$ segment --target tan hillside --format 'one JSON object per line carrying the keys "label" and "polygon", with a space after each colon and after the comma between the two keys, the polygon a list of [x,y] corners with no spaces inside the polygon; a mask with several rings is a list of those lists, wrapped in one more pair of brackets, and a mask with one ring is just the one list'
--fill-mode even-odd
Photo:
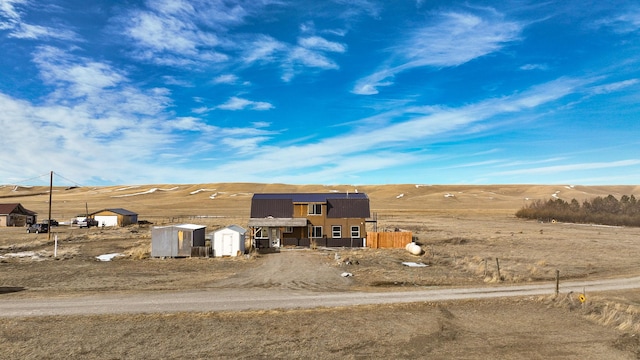
{"label": "tan hillside", "polygon": [[[74,216],[107,208],[125,208],[140,214],[140,219],[168,217],[191,217],[196,216],[225,217],[242,219],[249,216],[250,200],[253,193],[277,192],[362,192],[368,194],[371,201],[372,212],[382,216],[406,212],[445,213],[458,213],[473,212],[511,215],[521,207],[536,199],[545,200],[556,197],[568,201],[574,198],[582,202],[597,196],[615,195],[618,199],[623,195],[640,195],[640,186],[628,185],[600,186],[540,185],[420,185],[406,184],[354,186],[350,185],[302,185],[243,183],[212,183],[208,184],[161,184],[66,188],[55,186],[52,195],[52,217],[59,220],[69,219]],[[29,209],[37,212],[42,220],[48,215],[49,188],[45,186],[23,187],[5,185],[0,187],[0,202],[5,203],[19,202]]]}

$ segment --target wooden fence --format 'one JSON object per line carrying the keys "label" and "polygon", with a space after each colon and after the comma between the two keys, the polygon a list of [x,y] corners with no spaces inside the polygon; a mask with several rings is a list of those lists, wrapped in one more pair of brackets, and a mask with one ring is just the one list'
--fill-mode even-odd
{"label": "wooden fence", "polygon": [[412,232],[367,232],[367,237],[366,246],[370,248],[404,248],[408,243],[412,242]]}

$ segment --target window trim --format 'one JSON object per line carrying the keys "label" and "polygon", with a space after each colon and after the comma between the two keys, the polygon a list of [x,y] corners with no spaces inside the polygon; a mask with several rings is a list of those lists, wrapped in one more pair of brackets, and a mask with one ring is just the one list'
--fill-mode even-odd
{"label": "window trim", "polygon": [[308,211],[308,215],[322,215],[322,204],[320,203],[311,203],[307,205]]}
{"label": "window trim", "polygon": [[[351,226],[350,233],[351,231],[351,238],[360,238],[360,230],[361,230],[359,226]],[[356,231],[353,230],[355,229]]]}
{"label": "window trim", "polygon": [[[332,224],[331,229],[332,238],[342,238],[342,226],[340,225],[333,225]],[[336,230],[337,228],[337,232]]]}
{"label": "window trim", "polygon": [[[310,238],[322,238],[323,236],[323,227],[321,226],[313,226],[312,225],[311,230]],[[318,229],[319,231],[319,236],[317,233]]]}
{"label": "window trim", "polygon": [[[263,227],[257,227],[255,233],[255,238],[258,239],[267,239],[269,238],[269,234],[267,228]],[[267,236],[264,236],[265,235]]]}

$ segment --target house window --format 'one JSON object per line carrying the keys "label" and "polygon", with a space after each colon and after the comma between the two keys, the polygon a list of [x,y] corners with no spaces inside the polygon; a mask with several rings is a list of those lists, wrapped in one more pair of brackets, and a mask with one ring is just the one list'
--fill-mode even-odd
{"label": "house window", "polygon": [[293,233],[293,227],[289,226],[286,226],[284,229],[284,233]]}
{"label": "house window", "polygon": [[341,230],[341,226],[337,225],[338,226],[334,225],[332,227],[332,237],[335,238],[341,238],[342,236]]}
{"label": "house window", "polygon": [[323,235],[322,226],[313,226],[311,229],[311,238],[321,238]]}
{"label": "house window", "polygon": [[268,235],[267,228],[266,228],[261,227],[256,229],[255,236],[256,239],[268,239]]}
{"label": "house window", "polygon": [[321,215],[322,213],[322,204],[309,204],[308,207],[308,215]]}
{"label": "house window", "polygon": [[359,238],[360,236],[360,227],[358,226],[351,226],[351,238]]}

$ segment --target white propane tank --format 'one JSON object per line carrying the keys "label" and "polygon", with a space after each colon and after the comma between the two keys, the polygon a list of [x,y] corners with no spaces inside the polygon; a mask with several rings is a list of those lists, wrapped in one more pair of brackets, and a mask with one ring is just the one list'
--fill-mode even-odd
{"label": "white propane tank", "polygon": [[407,251],[414,255],[421,255],[422,253],[422,248],[414,242],[407,244],[406,247],[405,247]]}

